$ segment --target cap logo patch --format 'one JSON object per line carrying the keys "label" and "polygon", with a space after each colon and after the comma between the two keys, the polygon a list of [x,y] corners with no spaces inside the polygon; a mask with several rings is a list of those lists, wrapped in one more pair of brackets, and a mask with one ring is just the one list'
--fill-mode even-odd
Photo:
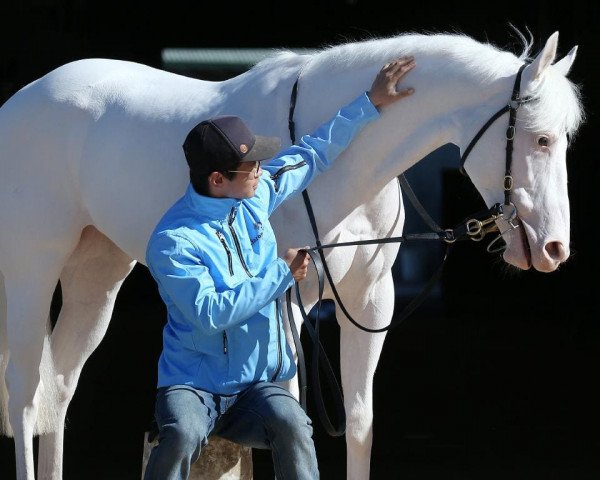
{"label": "cap logo patch", "polygon": [[240,152],[244,154],[248,152],[248,146],[245,144],[241,144],[239,148]]}

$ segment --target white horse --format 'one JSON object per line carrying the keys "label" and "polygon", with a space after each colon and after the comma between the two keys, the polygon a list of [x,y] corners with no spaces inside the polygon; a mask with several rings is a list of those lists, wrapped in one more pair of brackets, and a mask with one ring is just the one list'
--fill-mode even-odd
{"label": "white horse", "polygon": [[[402,86],[415,86],[415,94],[385,111],[380,119],[366,128],[329,171],[316,179],[309,189],[323,243],[401,235],[404,218],[396,177],[437,147],[451,142],[463,150],[491,116],[509,102],[517,71],[526,62],[530,47],[524,40],[524,52],[519,56],[461,35],[408,34],[329,47],[309,56],[280,52],[236,78],[220,82],[201,81],[122,60],[88,59],[66,64],[23,88],[0,108],[0,299],[0,384],[4,434],[14,436],[18,479],[34,479],[33,437],[40,434],[38,478],[61,479],[64,418],[83,366],[105,334],[119,288],[137,261],[143,263],[147,238],[164,211],[182,194],[189,178],[181,144],[190,128],[203,118],[224,113],[241,115],[257,133],[279,136],[289,145],[288,116],[292,86],[299,77],[299,91],[294,115],[297,136],[310,131],[369,86],[381,65],[405,53],[415,55],[417,66]],[[512,167],[512,202],[518,211],[512,228],[502,216],[496,221],[506,240],[505,261],[521,269],[554,270],[569,257],[569,207],[566,168],[567,135],[574,133],[583,118],[577,87],[565,78],[576,56],[576,47],[555,64],[558,32],[549,37],[543,49],[523,71],[519,84],[521,95],[534,98],[518,108]],[[347,477],[353,479],[368,479],[372,436],[372,382],[386,333],[366,334],[338,315],[341,333],[341,376],[347,420]],[[398,253],[398,243],[329,249],[325,254],[334,280],[349,312],[365,326],[380,329],[391,323],[394,301],[391,267]],[[465,170],[489,207],[504,200],[507,113],[486,130],[467,158]],[[315,243],[300,195],[280,208],[272,220],[281,248]],[[52,334],[48,332],[49,306],[59,279],[62,290],[62,309]],[[315,279],[307,278],[301,294],[308,309],[317,299]]]}

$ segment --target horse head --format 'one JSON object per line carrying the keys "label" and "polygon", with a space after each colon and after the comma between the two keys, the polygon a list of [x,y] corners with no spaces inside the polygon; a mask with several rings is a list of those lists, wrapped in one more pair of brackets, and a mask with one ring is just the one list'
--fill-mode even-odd
{"label": "horse head", "polygon": [[[570,256],[570,214],[567,181],[566,155],[569,142],[583,118],[577,87],[566,78],[576,56],[577,46],[557,63],[553,64],[557,54],[558,31],[548,38],[543,49],[529,64],[523,62],[521,69],[512,75],[513,95],[506,91],[506,105],[484,125],[471,143],[481,141],[471,152],[463,151],[464,169],[489,207],[498,203],[503,205],[503,215],[495,221],[507,246],[502,256],[507,263],[525,270],[532,267],[541,272],[552,272]],[[475,158],[465,158],[465,153]],[[489,133],[483,133],[489,127]]]}

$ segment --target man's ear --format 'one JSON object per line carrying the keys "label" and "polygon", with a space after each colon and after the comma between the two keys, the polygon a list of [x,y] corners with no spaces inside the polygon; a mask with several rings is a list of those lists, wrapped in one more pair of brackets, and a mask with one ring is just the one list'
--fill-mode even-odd
{"label": "man's ear", "polygon": [[216,171],[209,174],[208,179],[210,185],[215,187],[218,188],[223,185],[224,181],[224,177],[222,173]]}

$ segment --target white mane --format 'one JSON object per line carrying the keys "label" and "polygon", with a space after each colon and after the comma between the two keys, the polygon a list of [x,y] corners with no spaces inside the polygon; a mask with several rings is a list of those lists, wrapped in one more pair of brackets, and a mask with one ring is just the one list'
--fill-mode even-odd
{"label": "white mane", "polygon": [[[381,63],[401,55],[426,56],[437,60],[435,73],[441,80],[458,66],[485,83],[501,78],[514,75],[522,64],[529,61],[532,44],[522,33],[515,29],[521,45],[521,51],[518,55],[501,49],[490,43],[482,43],[462,33],[408,33],[386,38],[373,37],[369,39],[324,47],[310,57],[311,71],[317,75],[327,75],[347,70],[350,65],[353,69],[371,66],[375,63]],[[584,120],[584,114],[581,98],[580,87],[553,69],[549,69],[543,80],[533,94],[535,101],[524,106],[526,129],[533,131],[551,131],[566,132],[572,137]],[[268,68],[275,62],[283,61],[287,64],[294,61],[292,52],[281,51],[276,55],[258,64],[255,68]],[[298,61],[301,56],[296,55]]]}

